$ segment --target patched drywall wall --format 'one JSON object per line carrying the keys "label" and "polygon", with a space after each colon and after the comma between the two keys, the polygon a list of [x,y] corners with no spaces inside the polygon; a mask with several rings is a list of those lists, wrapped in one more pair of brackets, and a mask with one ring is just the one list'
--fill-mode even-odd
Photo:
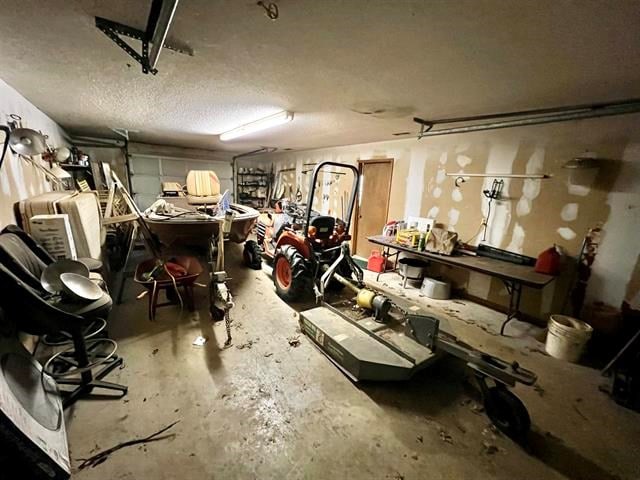
{"label": "patched drywall wall", "polygon": [[634,308],[640,309],[640,244],[638,237],[640,233],[640,142],[636,141],[627,145],[623,152],[619,166],[619,172],[604,201],[610,214],[603,226],[604,237],[593,266],[593,273],[587,289],[587,300],[601,300],[611,305],[618,306],[622,297]]}
{"label": "patched drywall wall", "polygon": [[[548,179],[505,179],[501,200],[493,201],[485,241],[497,247],[535,257],[554,243],[563,248],[569,256],[577,255],[588,229],[599,224],[604,224],[605,235],[599,256],[593,269],[588,298],[617,306],[621,303],[633,267],[640,252],[640,244],[633,238],[640,230],[640,202],[638,193],[640,160],[640,114],[616,117],[448,136],[401,140],[306,151],[277,153],[261,157],[259,162],[272,161],[277,170],[286,169],[285,177],[293,193],[299,188],[306,199],[308,179],[303,173],[312,164],[325,160],[355,164],[360,160],[390,157],[394,162],[389,219],[400,219],[412,215],[428,216],[458,233],[462,240],[477,244],[483,237],[482,222],[489,212],[483,190],[491,188],[492,178],[470,178],[458,188],[448,173],[545,173],[552,176]],[[442,272],[472,295],[501,304],[506,302],[507,294],[501,282],[485,276],[452,269]],[[542,291],[527,291],[523,299],[524,311],[541,318],[560,307],[570,279],[561,278]],[[600,168],[593,170],[572,170],[561,167],[572,158],[586,153],[602,160]]]}
{"label": "patched drywall wall", "polygon": [[[8,148],[0,172],[0,228],[15,222],[13,211],[13,204],[19,200],[51,190],[50,184],[36,168],[22,160]],[[22,117],[22,126],[40,131],[49,137],[48,142],[53,148],[68,145],[65,133],[56,123],[5,82],[0,79],[0,121],[5,124],[8,114],[16,114]],[[33,158],[40,161],[38,157]]]}

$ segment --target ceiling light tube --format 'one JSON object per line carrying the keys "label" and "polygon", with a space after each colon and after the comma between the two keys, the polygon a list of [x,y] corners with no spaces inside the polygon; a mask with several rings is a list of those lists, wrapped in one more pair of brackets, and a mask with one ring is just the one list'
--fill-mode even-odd
{"label": "ceiling light tube", "polygon": [[223,133],[219,137],[221,141],[227,141],[249,134],[287,123],[293,120],[293,112],[283,111],[275,114],[238,127]]}

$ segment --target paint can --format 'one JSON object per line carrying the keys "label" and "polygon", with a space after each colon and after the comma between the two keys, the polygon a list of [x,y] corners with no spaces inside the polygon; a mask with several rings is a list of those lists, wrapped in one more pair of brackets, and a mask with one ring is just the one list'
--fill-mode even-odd
{"label": "paint can", "polygon": [[584,352],[587,343],[591,337],[593,330],[591,326],[586,323],[571,317],[563,315],[554,314],[550,316],[545,347],[546,352],[555,358],[574,363],[578,361]]}

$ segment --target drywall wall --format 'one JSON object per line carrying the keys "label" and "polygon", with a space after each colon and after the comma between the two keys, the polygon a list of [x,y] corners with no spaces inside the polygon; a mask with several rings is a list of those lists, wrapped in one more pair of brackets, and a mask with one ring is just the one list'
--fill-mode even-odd
{"label": "drywall wall", "polygon": [[607,196],[606,201],[610,214],[603,227],[604,237],[593,266],[593,273],[588,285],[587,296],[591,301],[600,300],[612,305],[619,306],[621,299],[625,299],[633,308],[640,309],[640,244],[638,237],[640,233],[640,142],[628,144],[623,153],[617,178]]}
{"label": "drywall wall", "polygon": [[[4,161],[0,170],[0,227],[14,223],[13,204],[19,200],[51,190],[51,186],[46,180],[43,174],[34,167],[21,159],[8,149],[5,155]],[[47,142],[53,147],[68,145],[65,132],[51,119],[5,82],[0,79],[0,122],[6,123],[8,114],[16,114],[22,117],[23,126],[40,131],[49,137]],[[39,162],[39,157],[33,157]]]}
{"label": "drywall wall", "polygon": [[[446,173],[548,173],[551,179],[505,179],[502,200],[493,202],[485,242],[497,247],[535,257],[554,243],[563,248],[569,256],[577,255],[588,228],[604,223],[605,233],[599,257],[594,266],[588,298],[619,306],[640,250],[640,244],[633,238],[640,230],[638,186],[640,182],[640,115],[624,116],[466,134],[365,144],[307,151],[277,152],[259,159],[273,161],[276,170],[289,169],[283,177],[294,192],[299,188],[304,196],[308,189],[308,177],[302,173],[315,163],[324,160],[356,164],[359,159],[392,158],[394,162],[389,219],[401,219],[411,215],[427,216],[459,233],[461,240],[478,243],[483,235],[481,223],[488,213],[488,203],[482,192],[491,186],[493,179],[472,178],[458,187]],[[448,269],[443,273],[472,295],[501,304],[506,303],[507,293],[500,282],[482,275]],[[525,311],[541,318],[562,304],[569,279],[562,278],[541,292],[528,291],[523,300]],[[601,168],[594,170],[568,170],[561,166],[571,158],[585,154],[601,158]],[[331,206],[328,198],[319,207],[326,212]]]}

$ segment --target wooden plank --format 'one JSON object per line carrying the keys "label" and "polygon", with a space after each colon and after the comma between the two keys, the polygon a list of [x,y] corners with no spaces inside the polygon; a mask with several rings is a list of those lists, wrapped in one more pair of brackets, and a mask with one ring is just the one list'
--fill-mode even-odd
{"label": "wooden plank", "polygon": [[381,236],[372,236],[367,238],[370,242],[416,255],[425,259],[454,267],[457,267],[485,274],[508,281],[513,281],[532,288],[541,288],[551,282],[555,277],[553,276],[536,272],[531,266],[519,265],[492,258],[476,256],[448,256],[436,254],[428,252],[420,252],[414,249],[398,244],[391,237]]}

